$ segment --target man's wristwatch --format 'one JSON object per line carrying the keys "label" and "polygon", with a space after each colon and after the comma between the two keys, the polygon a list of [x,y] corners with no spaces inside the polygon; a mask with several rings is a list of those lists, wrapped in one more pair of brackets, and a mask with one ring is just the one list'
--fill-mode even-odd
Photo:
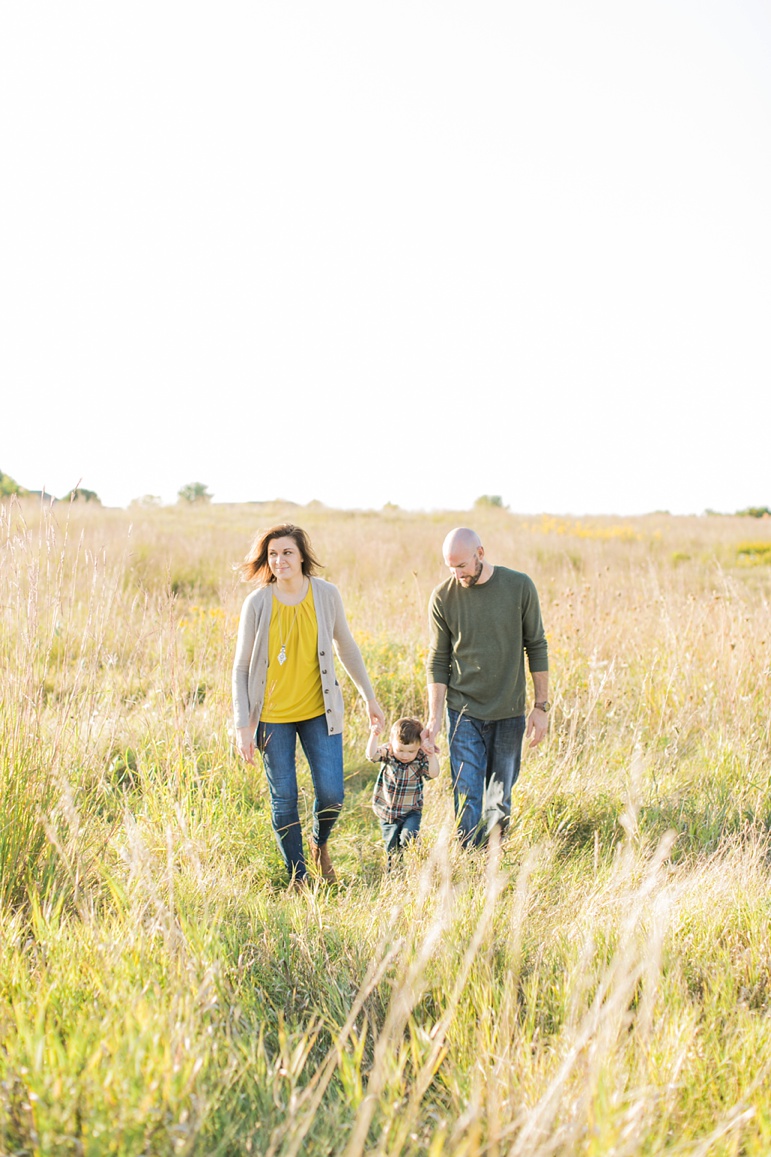
{"label": "man's wristwatch", "polygon": [[534,703],[534,709],[536,708],[546,713],[550,712],[551,707],[551,703],[547,700],[542,701]]}

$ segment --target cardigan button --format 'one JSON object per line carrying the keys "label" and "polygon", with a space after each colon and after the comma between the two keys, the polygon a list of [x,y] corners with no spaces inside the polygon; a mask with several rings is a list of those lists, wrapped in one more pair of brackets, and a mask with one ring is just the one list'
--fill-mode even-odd
{"label": "cardigan button", "polygon": [[325,654],[325,651],[320,651],[319,653],[322,658]]}
{"label": "cardigan button", "polygon": [[327,675],[327,669],[322,669],[321,673],[325,675],[326,673]]}
{"label": "cardigan button", "polygon": [[328,708],[326,713],[330,714],[331,712],[331,708]]}

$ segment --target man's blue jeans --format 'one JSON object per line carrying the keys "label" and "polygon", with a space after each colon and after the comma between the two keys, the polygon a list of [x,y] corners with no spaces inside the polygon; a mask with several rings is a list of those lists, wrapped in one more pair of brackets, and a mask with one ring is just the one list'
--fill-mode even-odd
{"label": "man's blue jeans", "polygon": [[318,846],[325,844],[342,807],[344,791],[342,734],[328,734],[326,714],[295,723],[259,723],[255,738],[256,744],[261,753],[270,791],[272,824],[282,856],[291,878],[303,879],[306,874],[306,869],[298,807],[298,791],[295,754],[298,735],[309,765],[315,794],[313,813],[313,839]]}
{"label": "man's blue jeans", "polygon": [[463,845],[484,846],[497,825],[502,836],[508,827],[510,817],[512,788],[519,775],[522,744],[526,724],[525,715],[493,721],[481,720],[448,708],[448,737],[456,816]]}

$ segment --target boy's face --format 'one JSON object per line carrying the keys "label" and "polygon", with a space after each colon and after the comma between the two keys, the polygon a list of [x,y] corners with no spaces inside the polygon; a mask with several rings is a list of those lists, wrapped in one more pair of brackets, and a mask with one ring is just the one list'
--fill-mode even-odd
{"label": "boy's face", "polygon": [[402,742],[392,735],[391,738],[391,751],[395,758],[401,762],[407,764],[413,762],[416,758],[420,750],[421,745],[419,741],[408,744]]}

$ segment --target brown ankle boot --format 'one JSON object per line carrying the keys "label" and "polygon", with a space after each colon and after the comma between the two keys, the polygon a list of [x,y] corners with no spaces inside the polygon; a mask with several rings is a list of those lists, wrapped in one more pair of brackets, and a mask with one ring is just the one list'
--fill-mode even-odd
{"label": "brown ankle boot", "polygon": [[329,883],[337,883],[337,878],[336,873],[332,864],[327,844],[317,845],[311,837],[309,843],[312,862],[316,870],[320,872],[324,880]]}

